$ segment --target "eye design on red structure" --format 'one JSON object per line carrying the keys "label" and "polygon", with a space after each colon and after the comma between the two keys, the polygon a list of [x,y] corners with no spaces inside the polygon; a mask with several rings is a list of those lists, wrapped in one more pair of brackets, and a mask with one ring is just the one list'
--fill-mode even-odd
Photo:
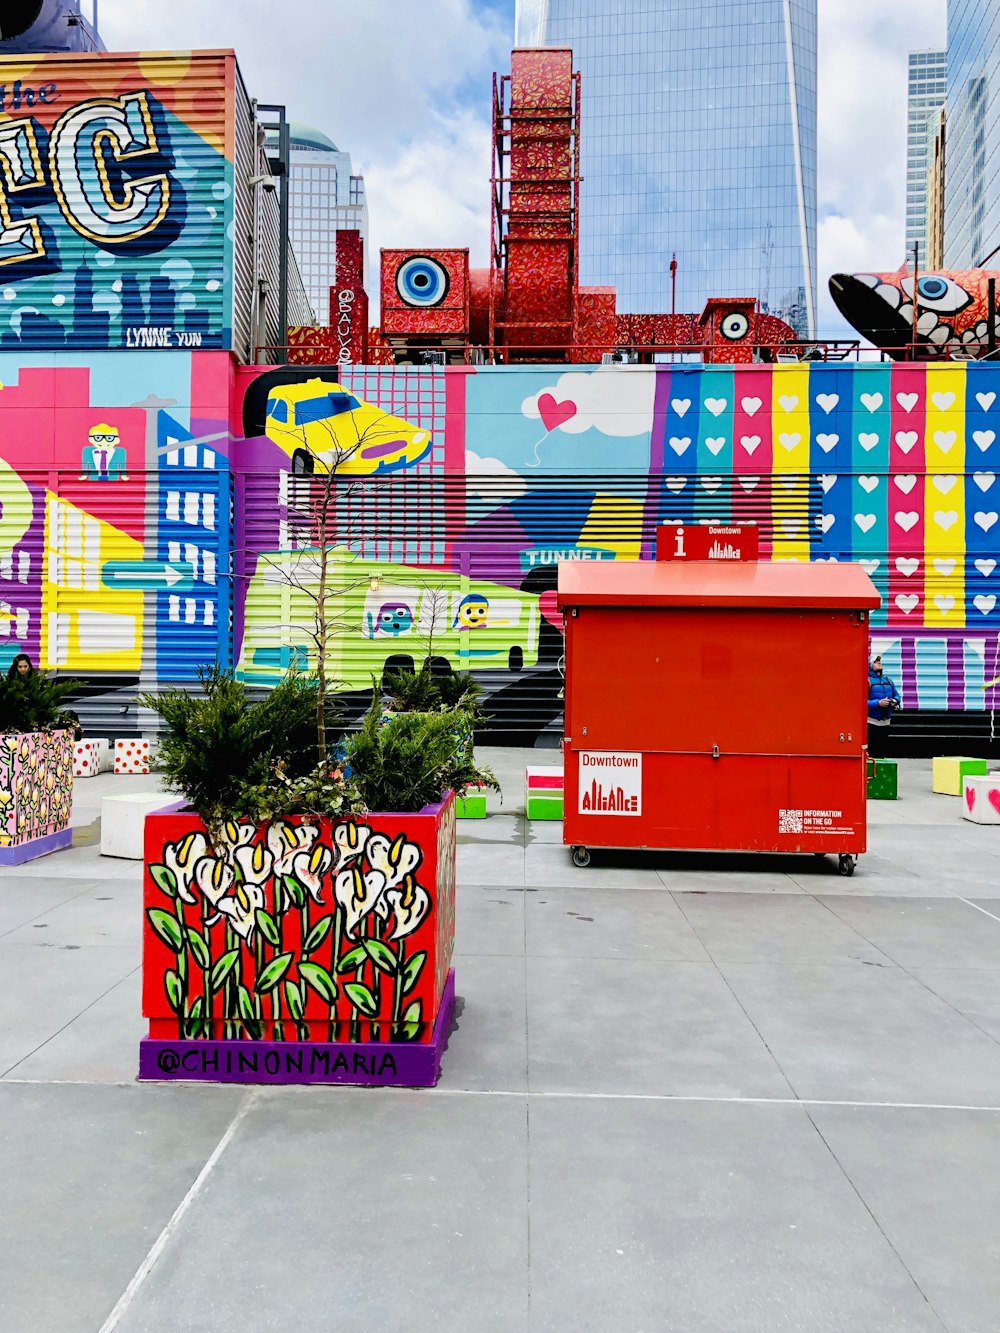
{"label": "eye design on red structure", "polygon": [[[929,308],[941,314],[955,314],[964,309],[972,302],[973,296],[958,283],[946,275],[934,273],[920,276],[917,282],[917,292],[919,304],[923,308]],[[913,278],[902,279],[901,286],[907,297],[913,298]]]}
{"label": "eye design on red structure", "polygon": [[404,261],[397,270],[396,281],[397,294],[404,303],[414,307],[429,308],[440,304],[448,294],[450,284],[447,272],[439,262],[427,256],[417,255]]}
{"label": "eye design on red structure", "polygon": [[724,317],[720,326],[720,331],[725,338],[732,341],[738,341],[747,335],[749,328],[749,321],[745,315],[739,312],[732,312]]}

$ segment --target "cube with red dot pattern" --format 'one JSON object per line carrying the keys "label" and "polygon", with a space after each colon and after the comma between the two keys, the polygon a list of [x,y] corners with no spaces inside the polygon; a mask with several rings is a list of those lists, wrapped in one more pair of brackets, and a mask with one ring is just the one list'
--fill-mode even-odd
{"label": "cube with red dot pattern", "polygon": [[85,741],[75,742],[73,767],[74,777],[89,777],[98,775],[100,771],[100,757],[98,745],[95,741]]}
{"label": "cube with red dot pattern", "polygon": [[114,774],[148,774],[150,770],[150,744],[149,740],[139,738],[117,739],[115,745]]}

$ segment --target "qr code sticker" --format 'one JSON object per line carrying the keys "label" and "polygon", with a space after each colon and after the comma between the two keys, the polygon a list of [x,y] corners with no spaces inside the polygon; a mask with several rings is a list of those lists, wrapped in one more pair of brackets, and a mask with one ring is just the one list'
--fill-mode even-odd
{"label": "qr code sticker", "polygon": [[791,809],[779,809],[779,824],[778,829],[779,833],[803,833],[803,810]]}

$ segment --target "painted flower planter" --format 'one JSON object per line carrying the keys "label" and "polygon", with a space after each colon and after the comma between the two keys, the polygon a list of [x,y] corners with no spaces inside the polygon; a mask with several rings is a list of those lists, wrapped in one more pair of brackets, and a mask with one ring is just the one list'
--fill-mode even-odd
{"label": "painted flower planter", "polygon": [[154,814],[146,819],[143,942],[143,1013],[150,1025],[140,1050],[140,1078],[257,1082],[341,1082],[422,1085],[435,1083],[453,1006],[453,979],[449,972],[454,940],[456,838],[454,795],[415,814],[382,814],[334,819],[293,816],[258,827],[247,823],[226,825],[227,846],[216,855],[197,816],[190,812]]}
{"label": "painted flower planter", "polygon": [[20,864],[69,845],[73,839],[70,823],[72,810],[74,737],[71,730],[6,735],[0,739],[0,866]]}

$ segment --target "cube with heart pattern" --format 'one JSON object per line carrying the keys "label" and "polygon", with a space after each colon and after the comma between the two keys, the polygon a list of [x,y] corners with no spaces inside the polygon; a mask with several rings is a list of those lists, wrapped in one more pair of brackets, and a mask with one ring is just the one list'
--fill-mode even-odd
{"label": "cube with heart pattern", "polygon": [[1000,825],[1000,772],[993,772],[985,775],[967,776],[964,781],[964,797],[962,813],[965,819],[979,824]]}

